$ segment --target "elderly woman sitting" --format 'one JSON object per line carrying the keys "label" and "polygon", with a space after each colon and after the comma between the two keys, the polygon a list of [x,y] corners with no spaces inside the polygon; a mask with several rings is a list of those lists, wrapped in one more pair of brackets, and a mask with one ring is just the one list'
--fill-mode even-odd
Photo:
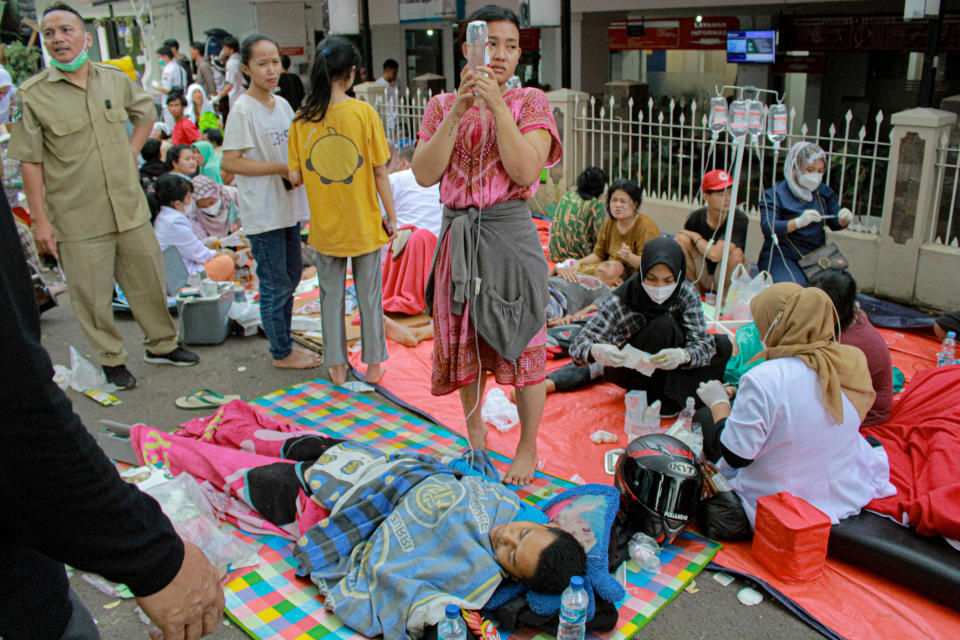
{"label": "elderly woman sitting", "polygon": [[863,351],[836,342],[834,307],[828,295],[818,288],[804,288],[792,283],[778,283],[757,295],[751,302],[751,310],[766,349],[759,354],[767,360],[743,375],[733,408],[721,383],[715,380],[701,384],[698,394],[709,408],[701,409],[695,418],[703,426],[705,455],[711,460],[724,459],[719,467],[736,470],[729,483],[739,499],[742,518],[752,527],[759,497],[785,491],[805,500],[825,513],[833,523],[858,513],[869,501],[896,493],[889,481],[888,459],[882,447],[872,447],[859,433],[860,423],[873,404],[875,395]]}

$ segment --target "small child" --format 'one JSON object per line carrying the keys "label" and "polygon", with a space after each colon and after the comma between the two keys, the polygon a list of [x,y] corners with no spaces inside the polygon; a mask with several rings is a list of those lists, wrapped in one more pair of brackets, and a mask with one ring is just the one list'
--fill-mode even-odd
{"label": "small child", "polygon": [[[386,165],[390,155],[382,122],[372,106],[347,95],[360,62],[359,52],[349,40],[330,36],[319,44],[311,74],[311,90],[290,129],[289,148],[289,179],[294,185],[305,184],[311,212],[310,244],[316,249],[324,344],[324,363],[330,367],[330,378],[336,385],[345,383],[347,367],[344,296],[347,258],[351,260],[361,319],[362,361],[367,364],[366,381],[376,383],[384,373],[381,364],[387,357],[382,309],[382,281],[380,248],[395,236],[396,216]],[[382,220],[378,194],[390,224]]]}

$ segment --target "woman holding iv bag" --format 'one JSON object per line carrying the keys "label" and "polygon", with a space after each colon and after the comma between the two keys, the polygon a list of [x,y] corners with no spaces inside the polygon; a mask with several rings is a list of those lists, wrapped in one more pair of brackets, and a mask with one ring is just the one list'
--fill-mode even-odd
{"label": "woman holding iv bag", "polygon": [[784,164],[784,179],[765,191],[760,203],[760,221],[764,240],[758,260],[759,267],[769,271],[775,282],[794,282],[804,287],[807,281],[799,262],[804,256],[826,244],[824,225],[835,231],[846,228],[853,219],[853,213],[848,209],[840,206],[837,194],[825,184],[826,154],[819,146],[810,142],[798,142],[790,148]]}
{"label": "woman holding iv bag", "polygon": [[[546,261],[526,202],[537,190],[541,169],[558,163],[563,150],[548,100],[540,89],[506,87],[520,59],[519,20],[512,10],[488,4],[470,15],[469,22],[487,22],[489,66],[463,68],[457,93],[434,96],[426,107],[412,164],[413,173],[421,187],[439,183],[445,212],[425,298],[434,319],[432,394],[443,395],[459,389],[471,449],[486,451],[486,427],[480,412],[487,373],[493,373],[498,383],[516,387],[521,432],[513,462],[503,482],[522,485],[531,482],[537,465],[536,437],[544,406],[545,344]],[[468,45],[464,42],[463,53],[468,56]]]}

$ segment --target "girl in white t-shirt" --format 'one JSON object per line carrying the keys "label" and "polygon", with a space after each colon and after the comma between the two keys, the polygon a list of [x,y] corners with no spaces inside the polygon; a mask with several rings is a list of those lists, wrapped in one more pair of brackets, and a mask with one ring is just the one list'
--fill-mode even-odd
{"label": "girl in white t-shirt", "polygon": [[301,222],[309,217],[303,188],[293,188],[287,180],[288,142],[290,125],[294,114],[289,104],[274,92],[282,70],[278,45],[269,36],[253,35],[244,40],[240,48],[241,69],[250,79],[250,88],[231,105],[224,138],[222,169],[236,175],[236,185],[239,190],[239,209],[257,266],[256,271],[260,284],[260,302],[262,326],[269,340],[274,367],[302,369],[317,367],[319,363],[316,354],[294,347],[291,335],[293,294],[300,280],[302,270],[300,232]]}
{"label": "girl in white t-shirt", "polygon": [[[860,423],[873,404],[875,395],[863,351],[840,343],[835,339],[836,313],[826,292],[789,283],[777,283],[755,296],[750,307],[765,347],[760,355],[767,359],[742,377],[733,408],[720,381],[703,383],[697,393],[709,408],[699,411],[695,419],[704,427],[704,452],[710,460],[722,457],[724,465],[736,469],[729,483],[741,502],[744,519],[754,525],[757,498],[786,491],[822,510],[834,522],[856,514],[873,499],[892,495],[896,491],[889,481],[889,463],[882,447],[872,447],[859,432]],[[711,537],[728,537],[722,530],[712,529],[709,516],[703,525]]]}

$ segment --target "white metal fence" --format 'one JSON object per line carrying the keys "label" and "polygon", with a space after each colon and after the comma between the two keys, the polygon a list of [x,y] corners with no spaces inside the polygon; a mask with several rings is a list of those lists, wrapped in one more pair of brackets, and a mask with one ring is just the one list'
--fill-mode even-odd
{"label": "white metal fence", "polygon": [[[375,102],[374,106],[380,115],[384,123],[393,122],[393,130],[386,131],[387,138],[395,142],[397,149],[416,142],[416,136],[421,124],[426,105],[432,96],[432,92],[424,93],[418,90],[413,92],[407,87],[405,92],[399,96],[396,105],[378,97]],[[390,111],[395,109],[396,118],[390,118]]]}
{"label": "white metal fence", "polygon": [[[638,180],[646,197],[697,204],[702,202],[699,190],[700,178],[704,172],[716,168],[731,168],[734,156],[732,143],[724,133],[713,143],[706,116],[695,101],[683,106],[672,99],[666,109],[657,109],[651,98],[644,110],[639,110],[632,100],[618,104],[613,98],[604,103],[593,99],[576,103],[572,127],[573,139],[565,142],[565,162],[574,162],[574,175],[588,166],[600,166],[606,170],[611,180],[625,178]],[[882,112],[877,113],[870,134],[865,125],[851,132],[853,115],[849,110],[841,127],[824,125],[819,119],[812,131],[803,122],[798,126],[795,110],[790,109],[789,135],[776,156],[774,145],[763,135],[745,156],[742,171],[741,207],[755,214],[763,191],[782,178],[782,164],[789,146],[798,141],[807,140],[817,143],[827,154],[827,183],[838,193],[842,205],[851,209],[856,217],[852,229],[878,233],[890,150],[889,134],[881,137]],[[395,122],[394,129],[387,134],[400,147],[414,143],[431,94],[407,89],[394,104],[377,98],[375,106],[385,121]],[[951,185],[957,185],[956,153],[948,168],[954,170]],[[388,110],[395,110],[395,118],[387,118]]]}
{"label": "white metal fence", "polygon": [[[645,196],[678,202],[701,203],[699,184],[704,172],[717,168],[732,169],[735,150],[725,133],[714,142],[704,113],[695,101],[683,107],[672,99],[666,109],[657,109],[651,98],[643,111],[631,100],[618,104],[613,98],[602,104],[592,97],[589,101],[576,103],[573,127],[573,148],[566,143],[565,156],[575,162],[575,173],[588,166],[600,166],[606,170],[611,179],[626,178],[640,181]],[[856,217],[852,229],[879,233],[890,146],[889,136],[880,136],[883,112],[877,114],[872,135],[862,126],[851,135],[852,113],[848,111],[842,128],[831,125],[824,130],[820,120],[812,132],[804,123],[797,127],[795,109],[790,109],[790,135],[782,145],[775,164],[775,148],[765,136],[750,146],[742,167],[741,208],[755,213],[763,191],[782,178],[782,164],[790,145],[803,139],[817,143],[827,153],[827,183],[838,193],[842,205],[851,209]]]}
{"label": "white metal fence", "polygon": [[955,144],[951,147],[949,134],[944,133],[940,140],[937,159],[937,188],[939,196],[939,208],[935,222],[931,231],[931,236],[927,241],[956,247],[960,246],[960,145]]}

